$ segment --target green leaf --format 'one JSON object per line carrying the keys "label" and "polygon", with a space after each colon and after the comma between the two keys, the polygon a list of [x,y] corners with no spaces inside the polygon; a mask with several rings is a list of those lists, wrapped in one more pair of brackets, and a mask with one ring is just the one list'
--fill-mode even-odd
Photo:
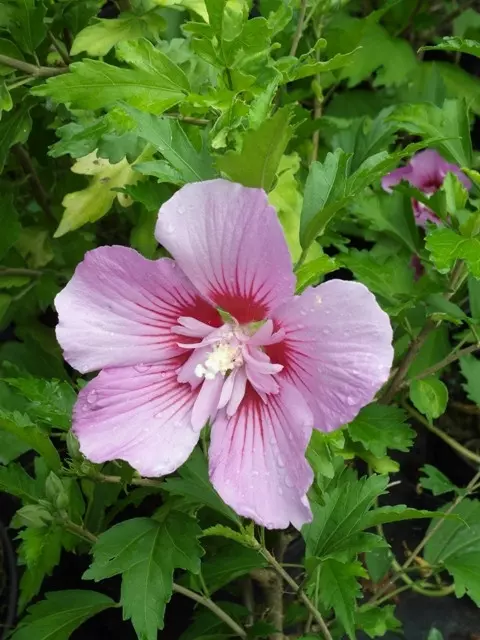
{"label": "green leaf", "polygon": [[444,636],[443,635],[440,631],[435,628],[432,628],[429,632],[428,637],[427,635],[427,640],[444,640]]}
{"label": "green leaf", "polygon": [[233,510],[224,503],[213,487],[209,479],[207,463],[201,451],[197,447],[187,461],[178,471],[180,478],[171,477],[167,478],[163,485],[164,490],[173,494],[185,497],[195,505],[207,506],[238,525],[240,520]]}
{"label": "green leaf", "polygon": [[359,442],[379,459],[387,454],[387,449],[393,449],[407,452],[412,445],[415,434],[414,430],[406,423],[407,419],[405,412],[397,407],[377,404],[370,404],[361,410],[358,416],[347,426],[349,434],[353,441]]}
{"label": "green leaf", "polygon": [[304,201],[301,215],[300,232],[300,240],[303,247],[309,247],[317,235],[321,235],[335,214],[356,198],[369,185],[382,177],[394,168],[402,158],[424,147],[426,143],[415,143],[406,147],[400,151],[390,154],[386,151],[379,152],[369,157],[352,173],[351,168],[352,154],[344,151],[340,148],[333,153],[328,153],[323,163],[317,162],[311,163],[305,187]]}
{"label": "green leaf", "polygon": [[12,36],[21,49],[30,54],[34,53],[36,49],[46,36],[47,30],[44,20],[46,13],[46,9],[43,3],[35,0],[11,0],[10,23],[10,31]]}
{"label": "green leaf", "polygon": [[470,354],[460,359],[460,365],[461,371],[466,380],[466,383],[462,385],[467,394],[468,397],[471,401],[480,406],[480,361]]}
{"label": "green leaf", "polygon": [[2,259],[18,238],[20,233],[21,227],[18,214],[14,206],[11,192],[10,194],[8,192],[0,194],[0,209],[2,212],[2,233],[0,237],[0,259]]}
{"label": "green leaf", "polygon": [[76,394],[74,390],[68,383],[59,381],[49,381],[36,378],[22,378],[6,378],[4,380],[9,386],[18,390],[25,399],[29,400],[29,415],[42,421],[52,427],[67,430],[70,426],[73,406],[76,400]]}
{"label": "green leaf", "polygon": [[[25,471],[21,465],[13,463],[6,467],[0,467],[0,490],[8,493],[20,499],[24,503],[34,504],[42,497],[43,491],[43,487]],[[0,442],[2,439],[2,435],[0,435]]]}
{"label": "green leaf", "polygon": [[354,470],[348,469],[342,475],[337,485],[322,494],[322,504],[312,501],[313,521],[302,528],[302,534],[306,543],[306,556],[319,559],[332,558],[347,561],[354,553],[358,553],[385,545],[384,539],[364,531],[379,524],[433,516],[432,512],[410,509],[402,505],[372,509],[378,497],[384,493],[388,482],[388,476],[373,475],[358,479]]}
{"label": "green leaf", "polygon": [[92,24],[86,27],[77,34],[71,48],[70,55],[77,55],[84,51],[88,56],[97,57],[105,56],[117,43],[125,40],[151,36],[155,38],[165,25],[165,21],[160,16],[153,14],[147,14],[140,16],[124,11],[117,19],[98,19]]}
{"label": "green leaf", "polygon": [[15,109],[4,115],[0,121],[0,173],[3,171],[8,155],[10,149],[14,144],[25,142],[30,132],[31,126],[31,119],[29,113],[31,104],[22,103]]}
{"label": "green leaf", "polygon": [[395,605],[388,605],[383,607],[371,607],[365,606],[358,609],[356,613],[355,620],[356,628],[362,630],[372,639],[384,636],[389,631],[394,631],[401,628],[401,622],[394,617]]}
{"label": "green leaf", "polygon": [[162,522],[147,518],[137,518],[120,523],[100,535],[93,549],[94,558],[91,566],[84,575],[85,579],[101,580],[117,575],[122,575],[122,594],[121,601],[126,619],[131,619],[137,635],[146,640],[156,640],[158,634],[157,630],[162,628],[165,608],[172,595],[173,575],[174,569],[181,568],[198,574],[200,568],[200,557],[203,552],[196,539],[201,535],[201,530],[193,519],[183,513],[170,511]]}
{"label": "green leaf", "polygon": [[422,488],[429,490],[436,496],[451,492],[459,493],[459,488],[450,481],[449,478],[436,468],[431,465],[426,464],[420,469],[425,475],[420,478],[420,484]]}
{"label": "green leaf", "polygon": [[47,80],[44,84],[34,87],[31,91],[34,95],[49,98],[58,103],[69,104],[74,108],[95,110],[108,107],[118,101],[123,101],[157,115],[177,104],[185,98],[185,92],[179,88],[175,78],[170,78],[162,73],[148,72],[138,68],[129,69],[117,67],[102,62],[89,59],[69,65],[70,72]]}
{"label": "green leaf", "polygon": [[[186,631],[180,636],[179,640],[222,640],[232,637],[232,630],[220,619],[213,613],[207,610],[198,608],[195,614],[194,619]],[[240,620],[248,613],[244,606],[230,602],[217,602],[222,610],[227,612],[233,619]]]}
{"label": "green leaf", "polygon": [[[19,60],[25,60],[22,54],[16,45],[11,41],[4,38],[0,38],[0,54]],[[14,69],[12,67],[0,64],[0,76],[6,76],[14,73]]]}
{"label": "green leaf", "polygon": [[266,567],[268,564],[264,558],[256,550],[248,548],[232,542],[225,545],[206,556],[205,560],[202,564],[202,575],[209,592],[213,593],[231,582],[255,569]]}
{"label": "green leaf", "polygon": [[116,55],[118,59],[132,66],[141,71],[159,76],[166,84],[173,83],[178,90],[187,93],[190,91],[190,84],[188,79],[183,70],[164,53],[147,40],[142,38],[138,40],[122,42],[116,49]]}
{"label": "green leaf", "polygon": [[102,594],[96,592],[84,590],[65,590],[60,592],[51,592],[46,595],[46,600],[38,603],[29,608],[28,614],[13,633],[12,640],[63,640],[68,640],[71,634],[87,620],[98,613],[114,606],[114,601]]}
{"label": "green leaf", "polygon": [[348,254],[343,255],[338,261],[354,273],[356,279],[363,283],[372,291],[383,298],[388,306],[388,310],[391,315],[396,315],[402,310],[404,305],[408,307],[412,305],[415,298],[415,292],[414,273],[407,261],[399,255],[389,255],[381,259],[368,251],[351,250]]}
{"label": "green leaf", "polygon": [[30,449],[30,447],[19,439],[14,435],[10,433],[0,431],[0,464],[5,466]]}
{"label": "green leaf", "polygon": [[432,46],[427,46],[421,47],[420,51],[429,50],[439,50],[450,51],[469,54],[480,58],[480,42],[474,40],[459,38],[461,37],[452,37],[444,37],[439,44]]}
{"label": "green leaf", "polygon": [[460,597],[467,593],[476,604],[480,607],[480,573],[478,569],[480,565],[480,501],[476,500],[464,499],[451,513],[459,517],[457,518],[445,520],[439,529],[435,531],[425,546],[424,557],[427,562],[432,565],[442,564],[454,579],[456,596]]}
{"label": "green leaf", "polygon": [[439,140],[435,145],[452,161],[461,166],[471,167],[472,159],[472,151],[468,113],[465,104],[460,100],[446,100],[442,108],[430,103],[416,104],[400,104],[392,112],[390,119],[398,124],[399,128],[403,129],[414,135],[419,135],[425,138],[444,138],[443,142]]}
{"label": "green leaf", "polygon": [[386,575],[392,564],[393,556],[392,551],[386,547],[384,548],[380,548],[369,551],[365,555],[365,561],[371,580],[375,583],[380,583],[381,581]]}
{"label": "green leaf", "polygon": [[14,435],[42,456],[50,468],[54,470],[61,468],[61,463],[59,455],[53,444],[44,431],[32,423],[28,416],[23,415],[17,411],[9,412],[0,409],[0,431],[4,430]]}
{"label": "green leaf", "polygon": [[343,626],[348,636],[351,640],[355,640],[355,617],[356,601],[360,594],[360,586],[356,577],[366,577],[366,573],[362,566],[359,562],[353,562],[348,564],[344,564],[333,559],[327,559],[320,566],[319,570],[321,583],[329,586],[320,590],[319,594],[323,605],[328,608],[333,608],[336,616]]}
{"label": "green leaf", "polygon": [[480,321],[480,280],[470,276],[468,279],[469,305],[472,318],[476,320]]}
{"label": "green leaf", "polygon": [[432,376],[418,380],[412,380],[410,384],[410,390],[409,395],[411,400],[415,407],[431,421],[436,418],[440,417],[445,411],[448,403],[448,390],[446,386],[443,382]]}
{"label": "green leaf", "polygon": [[334,259],[322,253],[319,257],[312,260],[301,266],[296,272],[297,282],[296,289],[297,293],[303,291],[306,287],[317,284],[323,275],[336,270],[338,267]]}
{"label": "green leaf", "polygon": [[441,273],[448,273],[457,259],[461,259],[465,261],[470,272],[475,278],[480,279],[480,240],[478,237],[468,238],[464,238],[451,229],[445,228],[435,228],[427,234],[426,243],[426,248],[430,252],[432,261],[437,269]]}
{"label": "green leaf", "polygon": [[307,458],[317,477],[317,483],[320,484],[319,477],[334,478],[337,452],[343,448],[344,438],[342,431],[338,431],[331,433],[324,433],[314,429],[307,450]]}
{"label": "green leaf", "polygon": [[88,223],[95,222],[107,214],[116,198],[121,201],[123,196],[113,189],[120,189],[126,185],[135,183],[141,178],[132,168],[126,158],[115,164],[111,164],[108,160],[98,157],[98,153],[94,152],[76,161],[71,169],[74,173],[91,176],[90,183],[85,189],[66,194],[62,202],[64,209],[62,219],[53,237],[58,238]]}
{"label": "green leaf", "polygon": [[300,237],[301,243],[304,248],[310,245],[316,236],[323,233],[328,223],[337,211],[347,204],[347,181],[350,171],[351,154],[347,154],[342,149],[338,149],[333,153],[328,153],[324,163],[315,162],[311,164],[305,187],[304,200],[301,216]]}
{"label": "green leaf", "polygon": [[133,120],[135,127],[135,133],[155,147],[179,174],[184,182],[192,182],[206,180],[215,176],[210,154],[204,146],[199,152],[193,145],[179,122],[175,120],[164,118],[158,118],[130,107],[124,107],[126,112]]}
{"label": "green leaf", "polygon": [[402,242],[413,253],[417,253],[421,246],[418,227],[415,223],[410,200],[396,190],[390,194],[382,193],[366,192],[352,203],[349,209],[361,222],[366,222],[369,228],[377,231],[386,232]]}
{"label": "green leaf", "polygon": [[54,569],[60,562],[62,546],[62,528],[52,525],[47,527],[37,528],[27,528],[19,533],[20,543],[18,552],[21,563],[25,565],[20,582],[19,610],[23,610],[28,603],[38,594],[46,577],[51,575]]}
{"label": "green leaf", "polygon": [[255,130],[248,130],[243,136],[242,148],[239,153],[230,151],[216,159],[217,167],[232,180],[249,187],[261,187],[267,191],[271,189],[280,160],[292,135],[293,130],[290,124],[291,110],[288,106],[280,109],[271,117],[267,119]]}

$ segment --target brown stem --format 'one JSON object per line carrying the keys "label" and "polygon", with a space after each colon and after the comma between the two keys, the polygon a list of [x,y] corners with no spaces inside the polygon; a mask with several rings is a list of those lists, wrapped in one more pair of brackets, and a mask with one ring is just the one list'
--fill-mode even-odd
{"label": "brown stem", "polygon": [[49,198],[42,184],[28,152],[25,147],[20,144],[15,144],[12,149],[24,172],[29,178],[30,183],[33,195],[35,199],[46,215],[53,218],[53,215],[49,203]]}
{"label": "brown stem", "polygon": [[284,640],[283,627],[283,581],[280,575],[270,569],[258,569],[251,572],[251,577],[260,584],[265,594],[269,620],[276,630],[275,632],[269,635],[269,640]]}
{"label": "brown stem", "polygon": [[283,568],[277,561],[275,557],[264,547],[258,545],[257,549],[272,567],[292,589],[308,610],[310,612],[320,628],[325,640],[333,640],[329,630],[321,614],[295,581]]}
{"label": "brown stem", "polygon": [[464,413],[471,415],[480,415],[480,406],[454,401],[453,400],[450,404],[452,407]]}
{"label": "brown stem", "polygon": [[428,320],[423,328],[412,342],[406,354],[400,364],[397,370],[379,401],[384,404],[389,404],[393,399],[398,391],[401,387],[410,367],[431,331],[436,327],[436,323],[432,320]]}
{"label": "brown stem", "polygon": [[470,460],[480,466],[480,456],[476,454],[472,451],[464,447],[453,438],[439,429],[434,425],[429,423],[424,417],[406,402],[403,402],[402,405],[412,417],[445,442],[462,456]]}
{"label": "brown stem", "polygon": [[454,353],[452,353],[436,364],[426,369],[416,376],[413,377],[412,380],[419,380],[429,376],[433,374],[466,355],[470,354],[480,349],[480,345],[476,344],[475,345],[471,345]]}
{"label": "brown stem", "polygon": [[69,71],[68,67],[49,67],[33,65],[24,61],[0,54],[0,64],[7,66],[26,73],[35,77],[51,77],[63,74]]}
{"label": "brown stem", "polygon": [[295,56],[297,51],[298,46],[303,32],[306,12],[307,6],[307,0],[301,0],[300,12],[296,30],[293,38],[291,47],[290,52],[290,56]]}

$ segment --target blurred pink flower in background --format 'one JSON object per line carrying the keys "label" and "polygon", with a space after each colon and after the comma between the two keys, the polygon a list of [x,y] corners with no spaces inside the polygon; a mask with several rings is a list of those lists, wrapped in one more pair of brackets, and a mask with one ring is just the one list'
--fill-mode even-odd
{"label": "blurred pink flower in background", "polygon": [[288,249],[274,209],[268,203],[265,192],[221,180],[184,185],[160,210],[155,236],[175,259],[147,260],[134,250],[120,246],[102,247],[87,253],[71,280],[55,300],[60,320],[56,331],[67,361],[81,372],[102,371],[81,391],[74,412],[74,429],[84,455],[96,463],[122,458],[143,475],[155,477],[171,473],[188,459],[206,422],[212,426],[209,456],[210,477],[218,493],[236,512],[270,528],[299,527],[312,518],[306,494],[314,477],[304,455],[313,427],[329,432],[352,420],[388,378],[393,356],[391,323],[365,285],[335,279],[295,295],[295,278]]}
{"label": "blurred pink flower in background", "polygon": [[[471,182],[460,169],[457,165],[448,162],[436,151],[432,149],[427,149],[415,155],[406,166],[399,168],[388,174],[382,180],[382,187],[387,191],[404,180],[428,196],[432,195],[442,186],[447,173],[454,173],[467,189],[471,189]],[[436,214],[424,204],[412,198],[412,203],[416,224],[424,228],[427,221],[439,224],[440,220]]]}

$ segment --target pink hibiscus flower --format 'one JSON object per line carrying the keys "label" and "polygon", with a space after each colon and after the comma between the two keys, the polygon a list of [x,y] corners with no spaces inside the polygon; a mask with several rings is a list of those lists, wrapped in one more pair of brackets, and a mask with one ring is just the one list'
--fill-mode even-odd
{"label": "pink hibiscus flower", "polygon": [[[382,187],[387,191],[391,191],[392,187],[405,180],[428,196],[433,194],[442,186],[447,173],[454,173],[467,189],[471,189],[471,182],[460,169],[457,165],[448,162],[436,151],[432,149],[427,149],[415,155],[406,166],[399,168],[388,174],[382,180]],[[438,224],[440,220],[435,212],[419,201],[412,199],[412,205],[417,226],[425,227],[427,221]]]}
{"label": "pink hibiscus flower", "polygon": [[83,373],[103,369],[80,393],[74,412],[73,428],[84,456],[97,463],[123,458],[142,474],[153,477],[171,473],[188,459],[207,420],[211,425],[209,464],[211,481],[223,499],[238,513],[270,528],[299,527],[312,518],[306,494],[314,476],[304,456],[313,426],[327,432],[349,422],[387,380],[392,361],[392,332],[389,320],[365,285],[335,279],[295,296],[295,278],[288,249],[278,219],[263,190],[248,188],[221,179],[184,186],[160,210],[155,236],[175,259],[147,260],[129,247],[102,247],[89,252],[55,302],[60,317],[56,334],[69,363]]}

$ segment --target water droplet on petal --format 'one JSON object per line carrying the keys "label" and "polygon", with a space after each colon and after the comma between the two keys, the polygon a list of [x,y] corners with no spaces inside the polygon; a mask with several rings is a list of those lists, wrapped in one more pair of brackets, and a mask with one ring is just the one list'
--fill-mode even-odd
{"label": "water droplet on petal", "polygon": [[322,328],[322,333],[325,335],[329,335],[331,332],[332,331],[328,328],[324,328],[323,330]]}
{"label": "water droplet on petal", "polygon": [[151,366],[143,363],[141,363],[139,364],[134,366],[134,368],[137,372],[142,373],[143,373],[149,370]]}
{"label": "water droplet on petal", "polygon": [[294,483],[290,477],[291,476],[287,476],[289,475],[285,476],[285,484],[287,488],[292,488],[294,487]]}
{"label": "water droplet on petal", "polygon": [[[95,390],[93,390],[88,393],[86,400],[89,405],[91,405],[95,403],[97,399],[97,391]],[[84,407],[87,408],[89,407]]]}
{"label": "water droplet on petal", "polygon": [[300,315],[304,316],[307,315],[307,310],[303,309],[300,310]]}
{"label": "water droplet on petal", "polygon": [[355,397],[351,396],[347,396],[346,401],[349,406],[354,406],[356,403],[357,402]]}
{"label": "water droplet on petal", "polygon": [[165,224],[163,229],[166,234],[170,234],[174,233],[175,229],[173,224],[172,223],[168,223],[166,224]]}
{"label": "water droplet on petal", "polygon": [[282,496],[283,494],[283,489],[279,486],[277,489],[278,495]]}
{"label": "water droplet on petal", "polygon": [[279,468],[283,468],[285,465],[283,459],[280,457],[279,457],[276,459],[277,465]]}

